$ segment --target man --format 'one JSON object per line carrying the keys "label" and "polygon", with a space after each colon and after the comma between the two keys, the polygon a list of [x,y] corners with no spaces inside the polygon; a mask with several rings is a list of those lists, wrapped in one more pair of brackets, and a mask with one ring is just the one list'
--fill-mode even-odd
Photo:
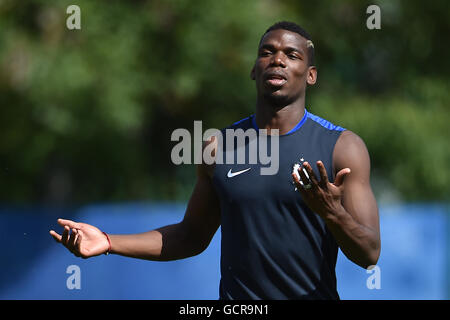
{"label": "man", "polygon": [[[377,263],[380,252],[379,219],[377,205],[370,186],[370,158],[364,142],[355,134],[310,113],[305,109],[306,86],[316,84],[317,71],[314,65],[314,46],[309,35],[298,25],[288,22],[280,22],[269,28],[260,40],[258,55],[251,73],[257,89],[256,114],[233,124],[232,129],[266,128],[268,133],[277,128],[279,133],[279,171],[274,175],[260,175],[258,170],[251,170],[239,164],[230,165],[217,161],[212,165],[201,164],[197,168],[197,181],[182,222],[140,234],[128,235],[107,235],[92,225],[59,219],[58,223],[64,227],[62,235],[50,230],[51,235],[77,256],[85,258],[108,253],[149,260],[172,260],[185,258],[201,253],[208,245],[220,225],[222,232],[220,299],[339,299],[336,287],[335,266],[339,247],[350,260],[364,268]],[[215,139],[210,139],[215,151],[218,145]],[[246,167],[257,169],[258,164]]]}

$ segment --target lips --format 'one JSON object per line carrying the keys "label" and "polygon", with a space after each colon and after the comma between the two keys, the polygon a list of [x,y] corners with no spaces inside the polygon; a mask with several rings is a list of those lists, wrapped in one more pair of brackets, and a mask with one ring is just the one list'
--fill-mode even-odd
{"label": "lips", "polygon": [[267,73],[264,78],[266,83],[274,87],[280,87],[284,85],[287,81],[286,76],[284,76],[284,74],[277,72],[269,72],[271,73]]}
{"label": "lips", "polygon": [[265,81],[267,82],[267,83],[275,87],[280,87],[286,83],[287,81],[284,79],[275,78],[271,78]]}

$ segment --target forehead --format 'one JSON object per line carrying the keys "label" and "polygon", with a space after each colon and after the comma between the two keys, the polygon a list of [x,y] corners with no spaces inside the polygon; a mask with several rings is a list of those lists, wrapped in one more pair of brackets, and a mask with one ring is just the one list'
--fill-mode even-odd
{"label": "forehead", "polygon": [[276,29],[278,30],[273,30],[264,35],[259,46],[260,48],[265,45],[269,45],[278,47],[282,47],[287,46],[296,48],[302,50],[306,50],[306,45],[307,39],[306,39],[297,33],[282,29]]}

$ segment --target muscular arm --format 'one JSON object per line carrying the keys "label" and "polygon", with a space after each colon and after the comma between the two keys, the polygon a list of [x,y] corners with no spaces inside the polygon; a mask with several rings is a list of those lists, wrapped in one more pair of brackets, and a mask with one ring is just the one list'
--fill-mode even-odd
{"label": "muscular arm", "polygon": [[328,227],[333,234],[342,251],[350,260],[364,268],[377,263],[380,253],[381,246],[380,241],[379,218],[377,204],[370,185],[370,159],[369,154],[363,140],[351,131],[344,131],[341,135],[336,144],[333,156],[333,161],[336,173],[345,168],[350,168],[351,172],[344,177],[343,184],[343,191],[341,200],[342,206],[334,215],[330,215],[326,222]]}
{"label": "muscular arm", "polygon": [[[220,211],[219,202],[211,181],[211,168],[203,164],[197,167],[197,181],[187,207],[185,215],[181,222],[139,234],[117,235],[109,235],[111,243],[111,253],[141,259],[166,261],[186,258],[200,253],[206,249],[220,224]],[[89,224],[60,219],[58,223],[65,228],[61,236],[51,229],[50,233],[54,239],[61,243],[77,256],[87,258],[105,253],[108,249],[109,245],[106,237],[100,230]]]}
{"label": "muscular arm", "polygon": [[[293,175],[299,191],[307,205],[315,212],[323,218],[328,228],[332,233],[343,253],[353,262],[364,268],[377,263],[380,252],[380,242],[378,208],[370,184],[370,159],[364,141],[351,131],[343,131],[336,144],[333,155],[333,164],[336,174],[334,183],[329,182],[325,168],[322,162],[318,160],[317,164],[320,174],[320,180],[316,177],[310,164],[305,161],[304,166],[311,180],[311,189],[303,189],[297,176]],[[298,170],[299,176],[304,181],[310,181],[302,171]]]}

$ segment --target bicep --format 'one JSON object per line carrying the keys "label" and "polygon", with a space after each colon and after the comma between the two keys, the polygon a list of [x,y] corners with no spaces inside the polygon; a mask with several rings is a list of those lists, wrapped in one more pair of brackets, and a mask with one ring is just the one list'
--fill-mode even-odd
{"label": "bicep", "polygon": [[205,171],[201,164],[197,169],[197,180],[192,194],[189,200],[185,215],[181,223],[189,236],[195,238],[206,247],[209,243],[220,225],[220,207],[218,198],[213,185],[211,179]]}
{"label": "bicep", "polygon": [[344,188],[342,200],[342,205],[352,216],[360,224],[371,229],[375,232],[379,233],[379,224],[378,207],[370,183],[370,157],[367,148],[362,139],[352,132],[343,132],[336,145],[334,155],[333,154],[336,171],[346,168],[350,168],[351,172],[344,178]]}

